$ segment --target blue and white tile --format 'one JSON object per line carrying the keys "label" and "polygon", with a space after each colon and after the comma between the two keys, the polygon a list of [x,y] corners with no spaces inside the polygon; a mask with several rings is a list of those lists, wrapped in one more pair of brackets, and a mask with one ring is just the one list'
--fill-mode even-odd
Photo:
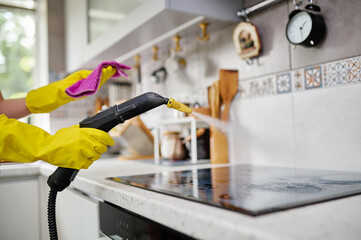
{"label": "blue and white tile", "polygon": [[289,72],[285,73],[283,73],[276,76],[276,83],[277,93],[279,94],[283,93],[287,93],[291,92],[292,87],[291,82],[291,73]]}
{"label": "blue and white tile", "polygon": [[360,56],[358,57],[357,58],[360,66],[359,75],[358,82],[361,82],[361,56]]}
{"label": "blue and white tile", "polygon": [[339,84],[346,84],[348,82],[347,77],[347,61],[343,60],[341,61],[339,61],[338,68],[339,68],[338,72],[339,70],[339,75],[341,78],[339,80]]}
{"label": "blue and white tile", "polygon": [[327,87],[331,86],[329,84],[329,72],[328,65],[326,64],[324,64],[321,66],[322,70],[322,77],[323,87]]}
{"label": "blue and white tile", "polygon": [[325,76],[324,78],[326,87],[330,87],[345,84],[348,82],[347,79],[347,62],[344,60],[340,60],[342,61],[337,61],[324,64],[324,68]]}
{"label": "blue and white tile", "polygon": [[255,83],[255,79],[251,79],[253,80],[242,81],[240,84],[239,90],[240,92],[240,97],[243,98],[251,98],[255,96],[255,89],[254,91],[255,86],[254,81]]}
{"label": "blue and white tile", "polygon": [[292,86],[292,91],[295,92],[301,91],[304,90],[304,69],[296,69],[291,72]]}
{"label": "blue and white tile", "polygon": [[339,62],[334,62],[326,64],[325,65],[325,72],[327,77],[325,77],[325,86],[329,87],[337,85],[341,82],[342,76],[340,76],[340,72],[338,70]]}
{"label": "blue and white tile", "polygon": [[242,98],[253,98],[266,96],[270,95],[274,95],[276,93],[275,80],[275,75],[271,75],[269,76],[252,79],[247,81],[241,81],[239,86],[240,96]]}
{"label": "blue and white tile", "polygon": [[247,93],[248,88],[248,84],[242,81],[242,82],[239,83],[239,90],[240,98],[247,98],[248,91]]}
{"label": "blue and white tile", "polygon": [[357,57],[350,59],[346,60],[346,75],[347,83],[354,83],[360,81],[361,73],[361,65],[360,61],[361,57]]}
{"label": "blue and white tile", "polygon": [[318,88],[324,88],[338,86],[353,83],[361,83],[361,56],[358,57],[350,58],[309,67],[297,69],[287,72],[256,78],[240,83],[240,94],[241,98],[253,98],[266,96],[306,90]]}
{"label": "blue and white tile", "polygon": [[259,79],[254,79],[256,80],[250,81],[249,86],[249,95],[251,98],[255,97],[259,97],[261,95],[262,91],[260,91],[260,83]]}
{"label": "blue and white tile", "polygon": [[260,97],[262,97],[270,95],[274,95],[276,90],[275,89],[275,75],[271,75],[269,76],[260,78],[255,81],[253,85],[254,95]]}
{"label": "blue and white tile", "polygon": [[322,73],[321,66],[317,65],[319,66],[309,67],[311,68],[306,68],[304,71],[305,89],[321,88],[322,86]]}
{"label": "blue and white tile", "polygon": [[264,96],[271,95],[275,94],[275,76],[273,75],[269,75],[271,76],[264,77],[260,79],[259,78],[258,85],[258,95],[260,96]]}
{"label": "blue and white tile", "polygon": [[264,91],[266,95],[272,95],[276,94],[276,80],[275,82],[276,76],[274,75],[269,75],[271,76],[266,77],[262,80],[263,84]]}

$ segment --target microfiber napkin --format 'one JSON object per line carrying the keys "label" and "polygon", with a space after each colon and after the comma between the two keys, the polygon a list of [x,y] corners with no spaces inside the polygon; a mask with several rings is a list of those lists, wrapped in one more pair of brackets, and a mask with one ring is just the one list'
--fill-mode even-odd
{"label": "microfiber napkin", "polygon": [[96,67],[91,73],[88,77],[80,80],[73,84],[72,86],[68,87],[65,91],[69,96],[75,98],[79,98],[93,94],[98,90],[102,73],[102,69],[105,67],[110,66],[116,68],[116,73],[110,78],[116,78],[120,76],[128,77],[128,75],[122,70],[126,69],[130,69],[132,68],[128,66],[114,61],[105,61],[107,62],[103,62]]}

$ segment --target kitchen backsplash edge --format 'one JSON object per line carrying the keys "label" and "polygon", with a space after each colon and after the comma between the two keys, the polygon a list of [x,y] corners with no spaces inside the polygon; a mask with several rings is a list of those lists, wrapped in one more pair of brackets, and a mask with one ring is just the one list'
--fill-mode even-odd
{"label": "kitchen backsplash edge", "polygon": [[344,59],[311,66],[277,73],[245,80],[241,80],[239,83],[239,91],[241,99],[254,98],[274,95],[291,93],[325,88],[336,87],[358,83],[361,83],[361,56],[349,58]]}

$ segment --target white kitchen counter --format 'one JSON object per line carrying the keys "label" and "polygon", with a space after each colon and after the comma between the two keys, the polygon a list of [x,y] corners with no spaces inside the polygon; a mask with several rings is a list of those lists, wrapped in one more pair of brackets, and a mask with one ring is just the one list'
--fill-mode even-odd
{"label": "white kitchen counter", "polygon": [[[104,178],[120,176],[151,173],[169,170],[180,170],[196,168],[198,166],[188,166],[166,167],[138,161],[124,161],[115,158],[111,159],[102,159],[97,161],[87,170],[81,170],[75,180],[70,187],[77,189],[88,194],[102,199],[124,208],[174,229],[199,239],[293,239],[361,239],[361,195],[311,205],[254,217],[186,200],[141,189],[107,180]],[[36,175],[49,176],[56,168],[46,163],[39,162],[32,164],[12,164],[0,166],[0,178]],[[209,164],[200,164],[199,168],[208,168]]]}

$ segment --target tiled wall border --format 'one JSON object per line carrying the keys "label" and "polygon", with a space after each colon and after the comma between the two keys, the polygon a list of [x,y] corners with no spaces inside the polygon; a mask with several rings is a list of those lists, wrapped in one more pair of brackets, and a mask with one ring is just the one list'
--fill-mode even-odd
{"label": "tiled wall border", "polygon": [[293,70],[243,81],[240,82],[239,89],[241,98],[252,98],[272,95],[285,94],[293,92],[306,91],[316,89],[333,87],[357,83],[361,83],[361,56],[335,61],[313,66]]}

